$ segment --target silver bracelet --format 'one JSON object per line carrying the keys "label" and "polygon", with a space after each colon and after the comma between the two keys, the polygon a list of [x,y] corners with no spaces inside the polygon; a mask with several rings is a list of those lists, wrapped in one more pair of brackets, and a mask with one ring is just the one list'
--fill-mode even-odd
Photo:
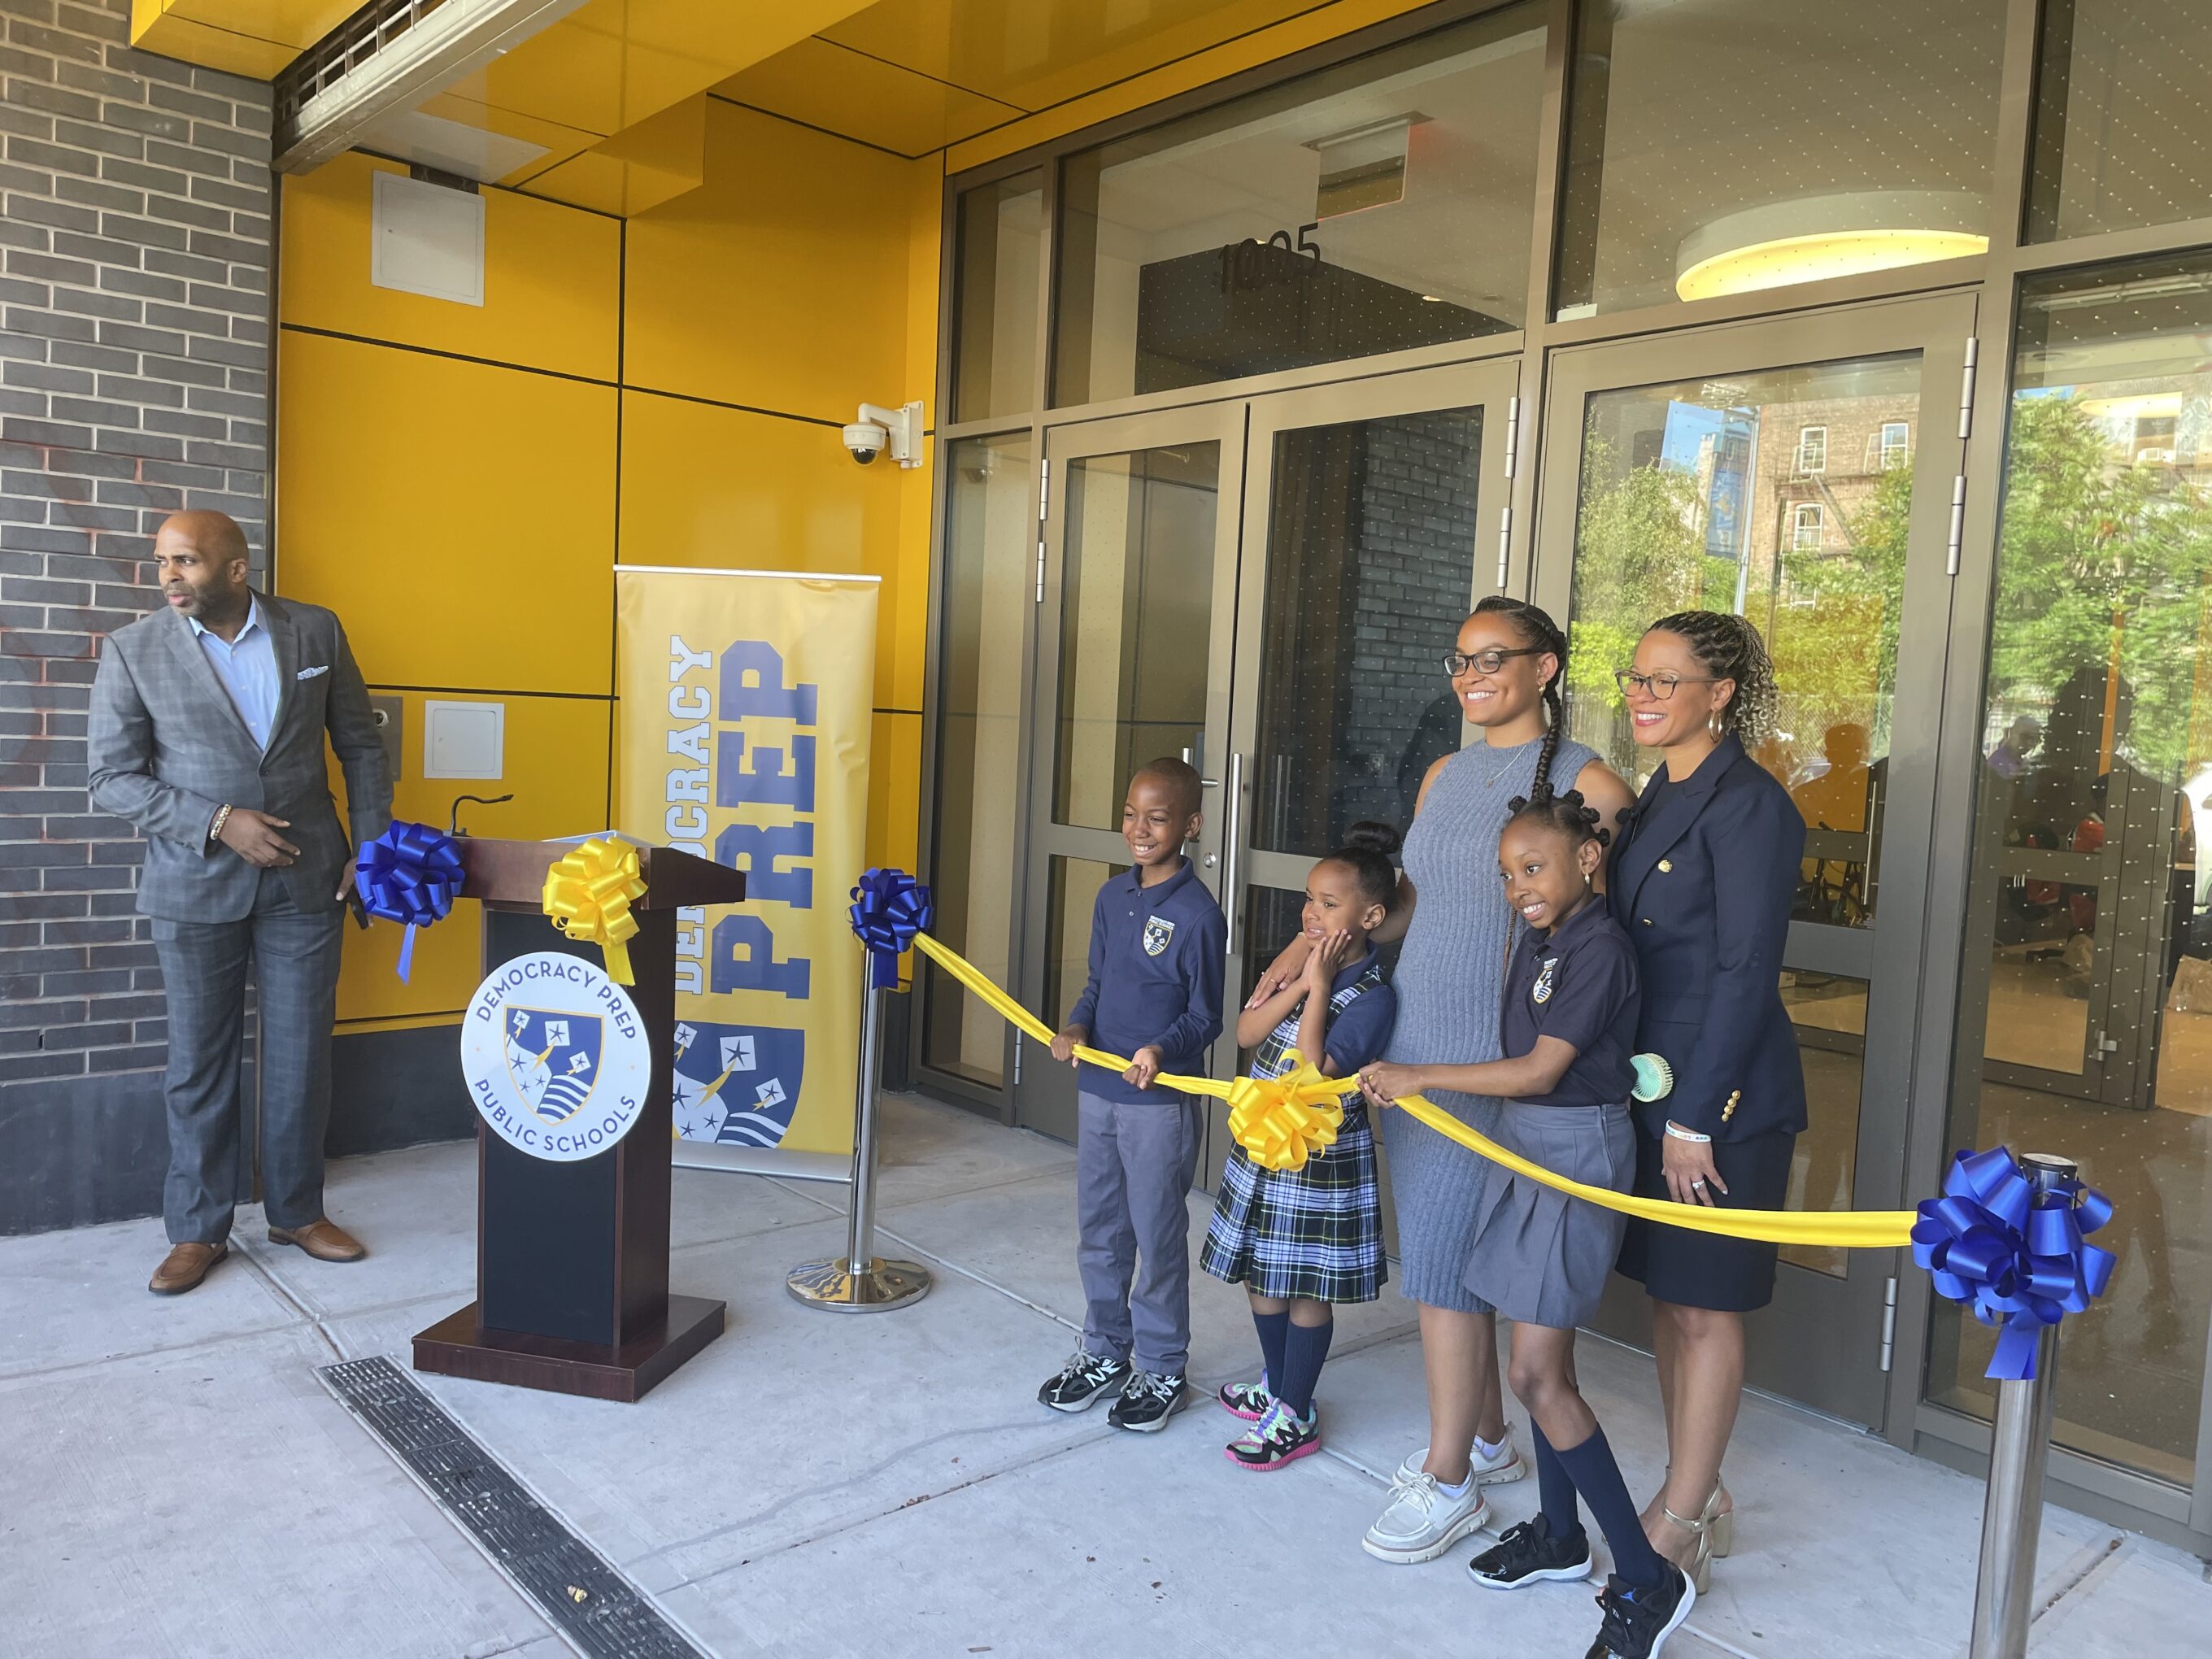
{"label": "silver bracelet", "polygon": [[1670,1120],[1665,1124],[1665,1133],[1668,1137],[1694,1144],[1710,1144],[1713,1139],[1710,1134],[1696,1132],[1686,1128]]}

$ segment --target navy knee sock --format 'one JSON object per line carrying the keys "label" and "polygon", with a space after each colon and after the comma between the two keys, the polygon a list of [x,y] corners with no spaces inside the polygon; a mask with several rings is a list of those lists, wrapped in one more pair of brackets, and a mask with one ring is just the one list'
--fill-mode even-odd
{"label": "navy knee sock", "polygon": [[1288,1310],[1263,1315],[1255,1309],[1253,1316],[1261,1351],[1267,1386],[1272,1392],[1279,1393],[1285,1369],[1285,1333],[1289,1324]]}
{"label": "navy knee sock", "polygon": [[1532,1414],[1529,1422],[1540,1485],[1540,1506],[1549,1535],[1564,1540],[1582,1532],[1575,1484],[1557,1452]]}
{"label": "navy knee sock", "polygon": [[1279,1383],[1270,1382],[1276,1397],[1303,1419],[1311,1414],[1314,1392],[1333,1337],[1333,1318],[1316,1327],[1290,1322],[1285,1337],[1283,1372]]}
{"label": "navy knee sock", "polygon": [[1601,1426],[1579,1445],[1553,1452],[1598,1524],[1613,1557],[1613,1572],[1639,1589],[1657,1588],[1664,1575],[1664,1563],[1646,1538],[1640,1518]]}

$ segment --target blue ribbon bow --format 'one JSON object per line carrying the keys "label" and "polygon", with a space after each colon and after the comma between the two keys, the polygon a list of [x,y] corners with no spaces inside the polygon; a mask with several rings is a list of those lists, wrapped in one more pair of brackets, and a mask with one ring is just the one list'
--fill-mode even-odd
{"label": "blue ribbon bow", "polygon": [[453,840],[429,825],[395,820],[381,836],[360,848],[356,863],[356,882],[368,913],[407,925],[397,967],[403,982],[410,979],[416,927],[439,921],[449,913],[463,884],[464,872]]}
{"label": "blue ribbon bow", "polygon": [[2086,1243],[2113,1214],[2110,1200],[2074,1176],[2038,1194],[2007,1148],[1997,1147],[1984,1152],[1958,1152],[1946,1175],[1944,1197],[1922,1202],[1911,1232],[1915,1262],[1929,1271],[1937,1293],[1972,1308],[1980,1322],[1999,1328],[1998,1342],[1985,1376],[1992,1379],[2024,1380],[2036,1376],[2036,1352],[2041,1331],[2105,1293],[2116,1263],[2114,1253]]}
{"label": "blue ribbon bow", "polygon": [[909,948],[915,935],[929,927],[934,915],[929,890],[903,871],[871,867],[851,890],[850,921],[854,932],[870,952],[872,988],[894,988],[898,982],[898,958]]}

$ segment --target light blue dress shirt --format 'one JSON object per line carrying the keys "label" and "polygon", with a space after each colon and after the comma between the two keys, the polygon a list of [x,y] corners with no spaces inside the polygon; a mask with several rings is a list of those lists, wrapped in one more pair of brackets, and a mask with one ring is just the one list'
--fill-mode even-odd
{"label": "light blue dress shirt", "polygon": [[234,641],[227,641],[194,618],[187,619],[204,652],[236,710],[258,746],[266,750],[281,691],[281,680],[271,638],[263,622],[256,599],[250,602],[247,618]]}

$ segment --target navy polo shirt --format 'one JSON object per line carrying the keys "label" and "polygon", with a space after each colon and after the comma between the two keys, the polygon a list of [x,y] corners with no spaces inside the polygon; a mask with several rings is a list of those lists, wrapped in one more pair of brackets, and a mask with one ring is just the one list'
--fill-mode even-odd
{"label": "navy polo shirt", "polygon": [[1533,1052],[1539,1036],[1549,1036],[1573,1046],[1577,1055],[1553,1091],[1521,1097],[1529,1104],[1572,1106],[1626,1103],[1636,1083],[1632,1059],[1640,1007],[1638,968],[1633,946],[1600,900],[1593,900],[1550,932],[1530,930],[1520,939],[1509,965],[1501,1024],[1502,1052],[1516,1058]]}
{"label": "navy polo shirt", "polygon": [[[1338,1077],[1350,1077],[1364,1066],[1382,1058],[1392,1033],[1396,1012],[1395,990],[1385,981],[1368,989],[1329,1018],[1324,1040],[1326,1054]],[[1370,945],[1363,956],[1340,969],[1332,979],[1331,1000],[1373,967],[1378,951]],[[1303,1006],[1290,1017],[1294,1033],[1305,1012]]]}
{"label": "navy polo shirt", "polygon": [[[1094,908],[1090,942],[1088,981],[1068,1019],[1090,1030],[1091,1046],[1127,1056],[1148,1045],[1160,1050],[1163,1070],[1191,1073],[1199,1069],[1205,1049],[1221,1033],[1226,921],[1216,900],[1185,858],[1175,876],[1151,888],[1141,886],[1137,868],[1110,878],[1100,889]],[[1079,1077],[1081,1091],[1115,1101],[1143,1101],[1159,1097],[1126,1082],[1119,1074],[1086,1065]]]}

